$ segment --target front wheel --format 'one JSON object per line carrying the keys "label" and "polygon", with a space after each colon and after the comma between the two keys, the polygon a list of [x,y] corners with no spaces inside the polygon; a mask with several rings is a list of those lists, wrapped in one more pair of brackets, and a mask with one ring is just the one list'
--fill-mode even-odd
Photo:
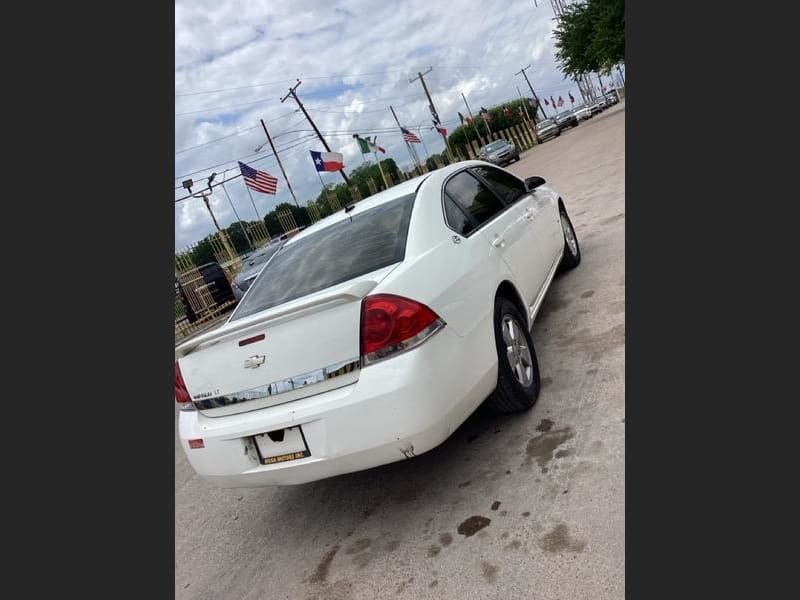
{"label": "front wheel", "polygon": [[498,381],[495,391],[486,399],[486,407],[497,413],[510,413],[530,409],[539,397],[540,381],[538,363],[530,334],[526,325],[526,321],[515,304],[506,298],[498,297],[495,301],[494,322],[496,345],[498,356]]}
{"label": "front wheel", "polygon": [[581,259],[581,254],[577,238],[574,229],[565,209],[559,205],[560,220],[564,238],[564,251],[561,263],[562,270],[569,270],[579,266]]}

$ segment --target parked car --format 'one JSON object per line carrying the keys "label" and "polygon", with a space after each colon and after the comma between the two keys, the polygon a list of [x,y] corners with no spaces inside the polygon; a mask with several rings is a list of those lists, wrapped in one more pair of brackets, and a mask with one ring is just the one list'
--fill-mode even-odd
{"label": "parked car", "polygon": [[604,108],[604,102],[601,100],[590,103],[589,107],[592,116],[601,112]]}
{"label": "parked car", "polygon": [[233,293],[237,300],[241,300],[244,294],[256,278],[267,261],[280,249],[282,242],[279,240],[262,247],[244,259],[242,265],[242,269],[234,279],[232,283],[232,287]]}
{"label": "parked car", "polygon": [[578,126],[579,124],[578,118],[576,116],[570,109],[569,111],[565,111],[557,115],[555,119],[562,131],[567,128],[572,127]]}
{"label": "parked car", "polygon": [[619,103],[619,98],[618,93],[615,89],[611,91],[606,93],[605,98],[608,106],[609,106]]}
{"label": "parked car", "polygon": [[539,177],[519,178],[506,170],[482,161],[463,161],[409,180],[357,203],[349,213],[338,211],[290,239],[266,266],[225,324],[176,348],[175,395],[179,408],[179,440],[195,472],[219,487],[253,487],[302,483],[415,457],[442,443],[481,403],[502,414],[532,408],[540,393],[540,375],[530,329],[557,270],[577,267],[582,255],[562,198]]}
{"label": "parked car", "polygon": [[519,151],[514,144],[503,139],[499,139],[482,147],[479,152],[479,159],[501,166],[505,165],[513,161],[519,161]]}
{"label": "parked car", "polygon": [[[175,285],[176,296],[180,298],[181,303],[183,310],[183,316],[189,323],[193,323],[197,320],[197,316],[188,298],[183,286],[176,275],[174,279]],[[182,320],[177,318],[178,312],[176,307],[176,322]]]}
{"label": "parked car", "polygon": [[561,134],[561,128],[557,122],[553,119],[545,119],[536,124],[536,132],[541,142],[543,142],[550,138],[557,137]]}
{"label": "parked car", "polygon": [[219,305],[235,300],[231,284],[225,271],[217,262],[212,262],[196,267],[201,275],[204,283],[194,289],[199,289],[202,287],[206,287],[214,302]]}
{"label": "parked car", "polygon": [[573,113],[579,121],[589,119],[593,114],[589,107],[584,104],[580,104],[573,109]]}

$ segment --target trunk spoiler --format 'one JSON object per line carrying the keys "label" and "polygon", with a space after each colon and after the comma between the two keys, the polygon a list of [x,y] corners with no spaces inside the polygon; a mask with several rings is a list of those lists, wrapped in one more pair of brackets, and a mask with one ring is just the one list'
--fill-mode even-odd
{"label": "trunk spoiler", "polygon": [[195,351],[228,339],[256,326],[263,326],[292,320],[304,315],[315,313],[338,304],[355,301],[359,301],[365,296],[377,285],[379,281],[369,280],[359,280],[335,291],[323,291],[267,310],[231,323],[227,323],[212,331],[198,336],[178,346],[175,351],[176,360]]}

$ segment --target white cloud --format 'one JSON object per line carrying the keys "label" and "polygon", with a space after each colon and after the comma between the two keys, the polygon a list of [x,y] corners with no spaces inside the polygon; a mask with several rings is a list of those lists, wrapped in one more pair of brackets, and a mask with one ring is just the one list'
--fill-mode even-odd
{"label": "white cloud", "polygon": [[[441,152],[445,144],[431,126],[427,103],[419,81],[407,82],[420,71],[435,66],[426,79],[441,119],[447,123],[466,111],[460,93],[464,92],[474,113],[480,108],[518,97],[517,87],[529,96],[524,79],[513,74],[528,63],[534,63],[527,75],[542,96],[576,94],[577,87],[556,69],[551,34],[553,12],[549,4],[468,0],[451,0],[445,3],[416,0],[381,3],[365,0],[348,0],[333,7],[319,0],[294,0],[290,3],[262,1],[220,3],[203,0],[179,0],[176,5],[176,114],[220,108],[175,118],[175,152],[239,132],[231,137],[175,155],[175,187],[181,186],[181,176],[191,173],[198,187],[211,172],[236,167],[235,159],[251,155],[265,140],[258,118],[264,118],[282,153],[281,157],[301,203],[318,195],[320,183],[309,158],[308,149],[323,149],[306,130],[311,129],[291,99],[281,105],[280,99],[297,77],[304,80],[297,92],[322,132],[349,132],[392,127],[392,133],[377,133],[379,143],[400,165],[411,163],[388,106],[393,105],[403,125],[421,125],[424,143],[431,152]],[[213,232],[213,224],[201,199],[191,199],[175,205],[176,247],[182,247]],[[273,158],[253,163],[280,178],[278,197],[252,193],[260,216],[280,202],[292,201]],[[347,166],[356,167],[362,160],[350,133],[325,133],[331,149],[343,152]],[[239,178],[226,186],[241,218],[256,218],[246,189]],[[222,190],[215,192],[211,205],[222,227],[235,219]],[[339,182],[339,173],[322,173],[323,181]],[[182,187],[175,192],[177,198],[186,194]]]}

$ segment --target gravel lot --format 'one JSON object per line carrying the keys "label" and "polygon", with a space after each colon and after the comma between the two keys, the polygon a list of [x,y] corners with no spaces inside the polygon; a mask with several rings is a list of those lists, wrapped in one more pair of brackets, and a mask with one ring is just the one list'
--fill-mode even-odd
{"label": "gravel lot", "polygon": [[575,270],[556,278],[532,330],[543,382],[539,403],[528,413],[499,417],[477,412],[441,446],[415,459],[297,487],[231,490],[214,489],[194,474],[175,441],[175,532],[176,598],[219,599],[471,598],[596,600],[624,598],[624,438],[625,244],[624,159],[625,111],[623,102],[527,153],[509,169],[521,176],[541,175],[563,197],[580,241],[584,262]]}

